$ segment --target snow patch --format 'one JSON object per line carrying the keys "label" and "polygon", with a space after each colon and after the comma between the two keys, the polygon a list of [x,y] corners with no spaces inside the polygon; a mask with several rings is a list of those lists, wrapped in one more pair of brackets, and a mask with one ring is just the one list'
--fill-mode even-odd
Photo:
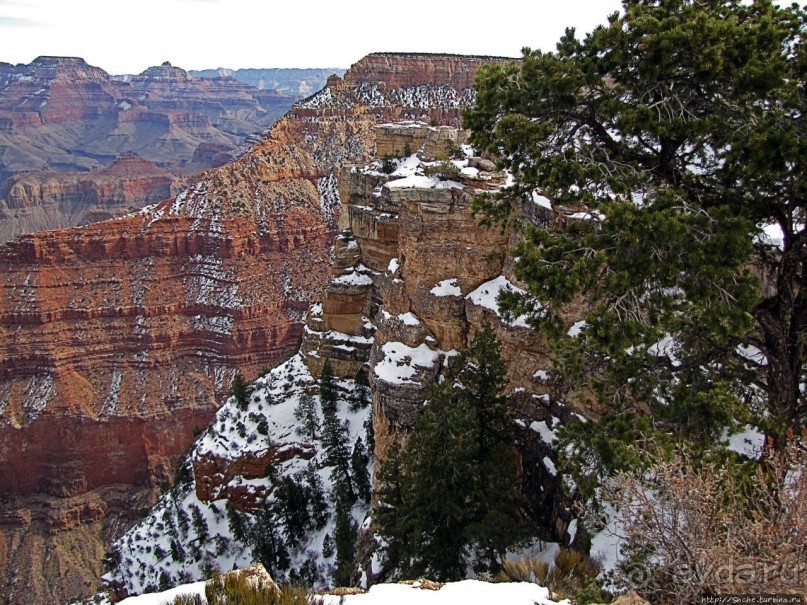
{"label": "snow patch", "polygon": [[457,278],[452,278],[441,281],[430,290],[430,294],[436,297],[440,297],[453,296],[458,297],[462,295],[461,290],[457,284]]}
{"label": "snow patch", "polygon": [[368,275],[354,271],[350,272],[332,279],[332,283],[336,285],[369,286],[373,284],[372,280]]}
{"label": "snow patch", "polygon": [[47,406],[50,400],[58,394],[55,386],[53,374],[37,374],[30,379],[26,387],[25,399],[23,401],[22,406],[25,411],[27,420],[30,422],[36,419]]}
{"label": "snow patch", "polygon": [[434,366],[442,351],[430,349],[425,343],[413,348],[399,342],[387,342],[381,348],[384,357],[374,368],[374,372],[378,378],[390,384],[418,384],[412,379],[419,369],[428,369]]}
{"label": "snow patch", "polygon": [[605,215],[601,212],[597,210],[593,210],[589,212],[579,212],[566,215],[568,219],[581,220],[593,220],[602,221],[606,219]]}
{"label": "snow patch", "polygon": [[573,542],[576,536],[578,527],[578,519],[573,519],[569,524],[567,530],[570,536],[569,541],[571,543]]}
{"label": "snow patch", "polygon": [[108,416],[113,414],[117,411],[122,373],[118,367],[113,370],[113,374],[108,395],[102,407],[100,415],[104,416]]}
{"label": "snow patch", "polygon": [[[422,589],[419,581],[410,585],[402,584],[379,584],[372,586],[366,594],[338,596],[323,595],[323,605],[489,605],[493,603],[506,603],[510,605],[552,605],[556,602],[549,599],[549,590],[534,583],[525,582],[517,583],[488,583],[477,580],[463,580],[465,581],[447,583],[437,591]],[[568,599],[560,602],[568,605]]]}
{"label": "snow patch", "polygon": [[768,363],[766,356],[760,349],[752,345],[739,345],[736,349],[737,353],[743,357],[755,363],[760,366],[766,366]]}
{"label": "snow patch", "polygon": [[[499,308],[498,299],[499,295],[503,291],[515,292],[521,294],[527,294],[524,290],[515,286],[505,277],[501,275],[494,279],[484,283],[465,297],[478,306],[484,307],[492,311],[500,318],[504,321]],[[529,328],[526,315],[522,315],[509,322],[504,322],[509,325],[515,327]]]}
{"label": "snow patch", "polygon": [[555,432],[547,425],[546,421],[533,421],[530,425],[530,429],[538,433],[542,441],[551,446],[557,439]]}
{"label": "snow patch", "polygon": [[532,201],[537,205],[551,210],[552,206],[551,201],[537,190],[532,191]]}
{"label": "snow patch", "polygon": [[400,161],[395,171],[390,175],[393,177],[407,177],[415,175],[421,164],[420,160],[416,152]]}
{"label": "snow patch", "polygon": [[760,432],[758,428],[748,424],[741,432],[731,435],[728,439],[728,443],[727,448],[732,451],[751,459],[760,459],[765,444],[766,436]]}
{"label": "snow patch", "polygon": [[577,338],[589,324],[586,321],[583,320],[576,322],[568,329],[567,335],[573,338]]}
{"label": "snow patch", "polygon": [[207,603],[205,596],[205,586],[206,582],[202,581],[180,586],[166,591],[155,593],[150,593],[124,599],[117,605],[164,605],[172,602],[177,597],[183,595],[198,595],[202,597],[203,603]]}
{"label": "snow patch", "polygon": [[413,326],[420,325],[420,320],[412,312],[408,312],[394,316],[383,309],[382,314],[383,318],[388,320],[393,318],[407,326]]}

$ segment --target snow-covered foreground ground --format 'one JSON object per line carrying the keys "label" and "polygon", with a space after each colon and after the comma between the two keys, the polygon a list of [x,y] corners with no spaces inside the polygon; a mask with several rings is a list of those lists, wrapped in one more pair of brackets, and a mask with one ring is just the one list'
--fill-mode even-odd
{"label": "snow-covered foreground ground", "polygon": [[[494,584],[473,580],[466,580],[461,582],[447,583],[438,591],[419,588],[418,584],[381,584],[373,586],[367,593],[348,596],[322,595],[323,605],[489,605],[495,603],[511,605],[554,605],[558,602],[549,599],[549,590],[532,583],[504,583]],[[159,593],[147,594],[122,600],[119,605],[161,605],[170,603],[179,594],[200,594],[204,601],[204,582],[198,582]],[[568,604],[567,600],[559,604]]]}

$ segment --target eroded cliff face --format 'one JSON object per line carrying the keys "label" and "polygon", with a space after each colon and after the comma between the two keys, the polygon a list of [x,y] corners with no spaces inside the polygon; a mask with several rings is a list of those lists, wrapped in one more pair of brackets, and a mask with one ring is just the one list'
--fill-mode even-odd
{"label": "eroded cliff face", "polygon": [[[465,74],[456,86],[449,77],[462,58],[444,58],[453,68],[442,68],[440,56],[382,56],[403,75],[408,65],[418,76],[399,80],[400,88],[362,80],[357,74],[373,72],[373,56],[356,64],[343,81],[332,77],[326,89],[296,106],[264,139],[236,161],[209,173],[176,197],[125,217],[74,229],[32,234],[0,247],[0,327],[2,331],[0,403],[0,561],[5,567],[3,591],[9,603],[49,603],[87,594],[100,575],[99,545],[118,535],[162,482],[170,481],[177,457],[192,442],[194,428],[207,425],[237,371],[251,379],[295,350],[302,334],[305,310],[327,282],[329,255],[341,203],[335,167],[370,160],[374,151],[374,125],[411,116],[458,122],[460,107],[473,97]],[[424,105],[400,100],[418,98],[424,87],[433,93]],[[49,563],[58,551],[59,561],[69,561],[69,573]],[[473,71],[484,61],[471,58],[468,63]]]}

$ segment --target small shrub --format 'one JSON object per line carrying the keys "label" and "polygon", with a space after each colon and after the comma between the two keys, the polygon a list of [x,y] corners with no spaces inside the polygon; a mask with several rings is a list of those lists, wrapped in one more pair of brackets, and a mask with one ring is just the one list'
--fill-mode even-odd
{"label": "small shrub", "polygon": [[465,154],[460,146],[452,143],[448,145],[446,149],[446,153],[449,158],[458,159],[464,159],[466,158]]}
{"label": "small shrub", "polygon": [[241,374],[237,373],[234,378],[232,384],[232,394],[236,401],[238,408],[244,411],[248,408],[251,391],[251,386],[246,382]]}
{"label": "small shrub", "polygon": [[[599,565],[588,556],[576,550],[561,548],[555,556],[554,563],[550,566],[547,562],[528,557],[515,561],[505,558],[502,562],[502,569],[496,577],[497,582],[531,582],[544,586],[554,593],[566,598],[572,597],[576,595],[591,592],[590,588],[599,572]],[[600,590],[595,586],[594,591]]]}
{"label": "small shrub", "polygon": [[617,570],[625,585],[632,586],[640,575],[644,581],[637,588],[638,594],[654,603],[697,603],[705,596],[720,594],[746,594],[754,592],[788,592],[807,574],[804,547],[807,529],[807,458],[804,450],[807,437],[806,428],[800,436],[790,432],[778,448],[769,442],[760,461],[721,459],[703,461],[688,451],[677,452],[667,459],[659,457],[647,470],[619,473],[606,494],[622,515],[622,555],[626,557]]}
{"label": "small shrub", "polygon": [[396,169],[396,165],[393,159],[389,156],[385,156],[382,161],[381,167],[381,171],[385,174],[392,174]]}
{"label": "small shrub", "polygon": [[171,601],[170,605],[205,605],[200,595],[196,594],[185,594],[183,595],[178,595]]}
{"label": "small shrub", "polygon": [[323,558],[330,559],[334,554],[334,543],[332,537],[329,532],[325,537],[323,542],[322,553]]}
{"label": "small shrub", "polygon": [[424,166],[424,174],[427,176],[434,176],[446,180],[451,180],[459,178],[460,174],[459,168],[452,161],[442,161],[437,164],[430,166]]}
{"label": "small shrub", "polygon": [[549,565],[547,562],[535,559],[531,557],[526,557],[518,560],[513,560],[505,558],[502,562],[502,568],[496,578],[497,582],[533,582],[538,584],[545,585],[549,572]]}
{"label": "small shrub", "polygon": [[288,586],[279,588],[261,586],[250,581],[248,577],[232,575],[227,575],[212,579],[204,586],[208,605],[309,605],[309,598],[305,589],[300,587]]}

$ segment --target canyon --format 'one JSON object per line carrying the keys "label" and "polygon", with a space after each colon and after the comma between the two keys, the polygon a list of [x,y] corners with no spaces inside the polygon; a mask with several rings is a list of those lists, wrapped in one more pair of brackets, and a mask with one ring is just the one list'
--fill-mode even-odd
{"label": "canyon", "polygon": [[64,602],[91,592],[99,584],[102,551],[152,505],[160,488],[171,482],[178,458],[212,419],[237,372],[252,380],[296,351],[303,333],[306,311],[328,282],[330,254],[341,210],[339,167],[369,161],[376,153],[375,125],[402,120],[420,120],[458,127],[460,109],[473,101],[472,79],[480,66],[496,58],[444,55],[369,54],[341,77],[331,76],[324,91],[296,104],[263,138],[234,161],[206,173],[176,196],[125,216],[76,228],[24,235],[1,246],[0,327],[2,331],[0,405],[0,588],[8,604]]}
{"label": "canyon", "polygon": [[[124,82],[76,57],[40,57],[27,65],[0,64],[0,243],[25,233],[80,225],[120,215],[173,196],[194,180],[193,175],[229,162],[260,137],[249,139],[264,131],[304,95],[254,87],[224,74],[202,79],[168,63],[150,68]],[[312,84],[325,83],[321,75]]]}

